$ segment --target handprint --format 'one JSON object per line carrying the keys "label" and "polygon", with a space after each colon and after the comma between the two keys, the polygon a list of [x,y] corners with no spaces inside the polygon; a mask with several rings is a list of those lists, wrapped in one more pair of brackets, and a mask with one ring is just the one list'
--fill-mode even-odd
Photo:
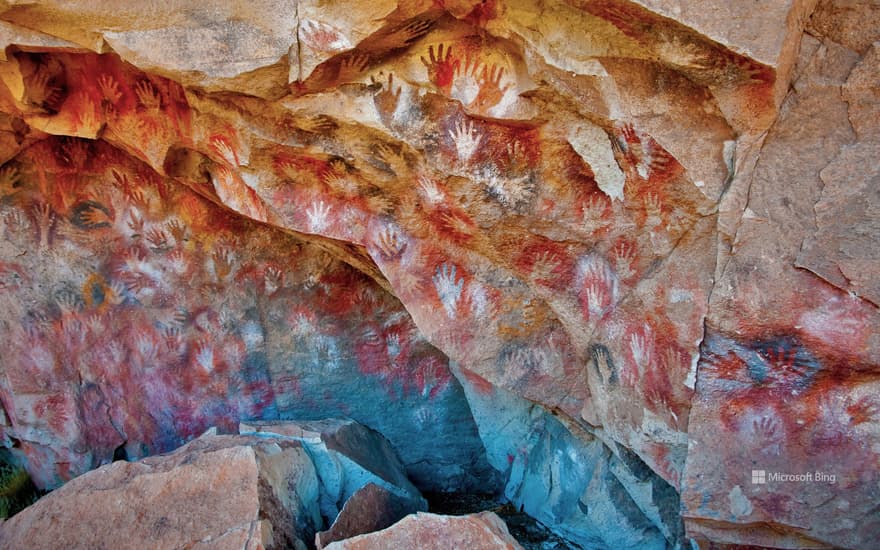
{"label": "handprint", "polygon": [[433,24],[432,20],[419,19],[409,22],[401,27],[392,29],[386,32],[382,32],[372,44],[372,48],[376,50],[383,50],[394,49],[409,46],[412,42],[425,35],[430,29]]}
{"label": "handprint", "polygon": [[481,171],[481,178],[480,183],[486,188],[490,195],[497,199],[503,206],[513,209],[519,209],[529,204],[534,195],[535,191],[534,181],[527,173],[516,177],[506,177],[500,176],[494,168]]}
{"label": "handprint", "polygon": [[623,242],[616,244],[613,250],[613,255],[615,262],[616,271],[621,279],[627,279],[635,274],[635,272],[632,265],[635,257],[635,253],[633,247]]}
{"label": "handprint", "polygon": [[33,207],[33,211],[39,231],[39,246],[40,250],[44,250],[48,249],[51,229],[55,222],[56,216],[48,203],[38,204]]}
{"label": "handprint", "polygon": [[476,229],[473,221],[463,213],[455,211],[444,213],[441,217],[443,227],[445,228],[451,238],[457,241],[467,241],[472,237]]}
{"label": "handprint", "polygon": [[422,407],[417,410],[415,414],[416,421],[419,426],[425,427],[432,426],[436,424],[436,415],[432,409],[427,407]]}
{"label": "handprint", "polygon": [[420,175],[418,178],[419,187],[428,204],[436,205],[443,203],[445,199],[445,195],[436,181],[428,176],[424,175]]}
{"label": "handprint", "polygon": [[537,257],[532,267],[531,272],[533,280],[540,282],[544,284],[551,283],[554,279],[554,273],[560,265],[561,261],[555,253],[545,250]]}
{"label": "handprint", "polygon": [[482,136],[472,121],[467,120],[457,122],[454,130],[450,130],[449,137],[453,140],[458,158],[463,163],[467,163],[475,153],[482,140]]}
{"label": "handprint", "polygon": [[0,169],[0,192],[4,196],[8,196],[16,193],[19,189],[17,184],[18,184],[20,177],[17,167],[12,166],[7,166]]}
{"label": "handprint", "polygon": [[594,196],[590,198],[588,202],[582,206],[582,224],[584,229],[591,234],[592,234],[606,227],[609,223],[605,218],[605,213],[607,209],[607,202],[604,198]]}
{"label": "handprint", "polygon": [[97,106],[90,99],[86,99],[81,102],[81,109],[77,115],[78,125],[80,130],[85,130],[89,131],[94,130],[98,130],[101,125],[101,122],[98,116]]}
{"label": "handprint", "polygon": [[397,150],[387,143],[379,142],[373,149],[376,158],[388,166],[395,175],[400,176],[407,174],[409,171],[409,165],[403,153],[403,149]]}
{"label": "handprint", "polygon": [[279,289],[280,289],[283,283],[283,274],[280,269],[269,265],[264,272],[264,287],[267,295],[272,295]]}
{"label": "handprint", "polygon": [[105,298],[108,303],[112,305],[121,305],[125,300],[127,292],[126,286],[120,281],[115,280],[110,283],[108,291],[105,295]]}
{"label": "handprint", "polygon": [[231,251],[223,247],[214,250],[212,254],[215,274],[218,282],[223,282],[231,272],[234,266],[234,257]]}
{"label": "handprint", "polygon": [[518,140],[514,140],[512,143],[508,143],[506,148],[507,156],[507,165],[509,170],[515,174],[521,173],[527,170],[529,161],[526,150],[522,143]]}
{"label": "handprint", "polygon": [[370,62],[370,58],[366,55],[362,53],[356,53],[343,59],[339,67],[339,72],[337,78],[339,82],[348,82],[361,74],[368,66]]}
{"label": "handprint", "polygon": [[309,221],[310,231],[318,233],[325,230],[328,225],[328,220],[331,208],[322,201],[315,203],[313,203],[306,213]]}
{"label": "handprint", "polygon": [[128,293],[136,296],[143,290],[152,287],[153,284],[149,277],[145,274],[140,272],[127,271],[120,274],[120,278],[125,284]]}
{"label": "handprint", "polygon": [[309,47],[314,50],[326,52],[336,52],[350,49],[354,46],[342,33],[332,26],[323,22],[308,19],[301,22],[299,32],[304,43]]}
{"label": "handprint", "polygon": [[764,452],[772,454],[778,454],[780,445],[781,435],[777,421],[772,416],[763,416],[752,421],[752,433],[754,440],[758,447]]}
{"label": "handprint", "polygon": [[40,107],[48,107],[52,109],[57,109],[62,98],[61,89],[51,84],[51,76],[45,70],[38,70],[30,77],[29,82],[26,82],[26,91],[29,102]]}
{"label": "handprint", "polygon": [[635,333],[630,336],[630,349],[635,363],[638,368],[639,375],[644,375],[653,360],[653,341],[650,332],[647,328],[643,333]]}
{"label": "handprint", "polygon": [[90,152],[89,141],[75,138],[65,138],[61,146],[62,157],[65,163],[70,166],[81,169],[85,166],[90,156]]}
{"label": "handprint", "polygon": [[184,340],[180,327],[172,326],[167,326],[163,328],[163,334],[162,332],[164,346],[167,353],[174,355],[181,354]]}
{"label": "handprint", "polygon": [[645,398],[645,401],[654,407],[661,407],[669,410],[669,399],[661,387],[655,386],[651,386],[644,389],[643,393]]}
{"label": "handprint", "polygon": [[378,191],[366,194],[366,199],[367,205],[372,212],[381,215],[390,215],[397,210],[398,203],[394,197],[386,195]]}
{"label": "handprint", "polygon": [[497,309],[494,302],[490,298],[485,286],[473,280],[468,286],[468,290],[466,291],[461,305],[466,308],[477,318],[487,321],[494,320],[497,316]]}
{"label": "handprint", "polygon": [[125,191],[131,188],[132,184],[127,174],[123,172],[120,172],[114,169],[111,169],[111,173],[113,177],[113,181],[112,184],[120,190]]}
{"label": "handprint", "polygon": [[400,258],[407,248],[407,243],[401,239],[397,232],[390,228],[385,228],[380,233],[378,238],[375,243],[382,257],[387,260],[392,260]]}
{"label": "handprint", "polygon": [[69,291],[61,291],[55,297],[55,301],[62,315],[69,316],[78,312],[82,307],[82,302],[78,296],[74,293]]}
{"label": "handprint", "polygon": [[454,72],[454,79],[464,78],[469,79],[473,78],[473,79],[477,78],[477,74],[479,70],[480,64],[479,60],[474,56],[468,53],[465,57],[463,65],[460,63],[456,64]]}
{"label": "handprint", "polygon": [[135,92],[140,102],[147,110],[158,111],[161,109],[161,95],[149,80],[142,80],[136,85]]}
{"label": "handprint", "polygon": [[851,425],[857,425],[872,422],[876,419],[880,419],[880,398],[872,395],[865,395],[853,404],[851,397],[847,397],[847,405],[846,410],[850,418]]}
{"label": "handprint", "polygon": [[608,301],[606,287],[596,283],[590,283],[585,290],[585,293],[588,311],[591,319],[596,319],[601,318],[606,309]]}
{"label": "handprint", "polygon": [[105,74],[98,78],[98,85],[101,91],[103,98],[102,103],[107,104],[115,104],[122,98],[123,94],[119,89],[119,85],[111,75]]}
{"label": "handprint", "polygon": [[167,255],[166,260],[170,268],[177,274],[183,274],[187,268],[187,260],[181,248],[176,248]]}
{"label": "handprint", "polygon": [[174,218],[166,223],[166,226],[177,244],[183,243],[185,239],[187,230],[185,225],[178,219]]}
{"label": "handprint", "polygon": [[144,220],[142,216],[134,209],[132,209],[129,214],[129,220],[127,223],[128,227],[134,232],[133,237],[142,234],[144,226]]}
{"label": "handprint", "polygon": [[510,83],[501,88],[501,80],[504,75],[505,69],[494,64],[490,67],[484,66],[478,80],[479,91],[476,97],[468,106],[469,109],[482,114],[486,114],[489,110],[500,102],[506,92],[511,87]]}
{"label": "handprint", "polygon": [[334,190],[337,190],[350,195],[358,195],[360,187],[355,177],[351,176],[344,172],[340,172],[333,170],[324,173],[321,178],[322,182],[328,187]]}
{"label": "handprint", "polygon": [[106,328],[104,322],[104,316],[99,313],[95,313],[86,318],[86,323],[90,331],[96,334],[102,334]]}
{"label": "handprint", "polygon": [[445,263],[436,270],[433,280],[438,296],[447,314],[450,319],[455,319],[458,302],[461,296],[464,283],[464,279],[457,279],[456,272],[458,268],[454,265],[450,265]]}
{"label": "handprint", "polygon": [[300,127],[307,132],[321,134],[327,134],[339,128],[338,123],[331,117],[327,115],[321,114],[313,117],[306,118],[299,121]]}
{"label": "handprint", "polygon": [[113,224],[114,219],[107,209],[96,203],[89,201],[79,206],[74,209],[75,215],[72,220],[74,224],[91,229],[107,227]]}
{"label": "handprint", "polygon": [[213,136],[210,140],[210,148],[224,159],[227,162],[234,166],[240,165],[238,155],[230,144],[228,139],[223,136]]}
{"label": "handprint", "polygon": [[663,370],[668,373],[674,373],[679,372],[683,365],[679,351],[673,347],[666,348],[662,362]]}
{"label": "handprint", "polygon": [[816,368],[816,364],[807,357],[799,357],[797,345],[789,343],[780,343],[776,345],[771,344],[758,351],[759,355],[764,359],[772,370],[773,375],[779,380],[802,382],[812,376]]}
{"label": "handprint", "polygon": [[646,194],[643,200],[646,214],[646,220],[645,224],[647,228],[652,229],[659,226],[662,222],[662,204],[660,198],[656,193],[651,192]]}
{"label": "handprint", "polygon": [[202,340],[197,343],[196,348],[195,360],[197,364],[206,371],[211,372],[214,368],[214,352],[213,347],[209,341]]}
{"label": "handprint", "polygon": [[4,217],[4,221],[9,231],[15,233],[22,233],[26,231],[30,228],[30,220],[25,216],[19,208],[6,213]]}
{"label": "handprint", "polygon": [[610,385],[616,385],[618,381],[617,375],[617,371],[610,353],[608,349],[603,345],[599,344],[595,344],[590,347],[591,356],[594,365],[599,375],[601,381]]}
{"label": "handprint", "polygon": [[777,425],[774,419],[767,416],[766,416],[753,420],[753,431],[758,438],[768,440],[773,438],[777,432]]}
{"label": "handprint", "polygon": [[401,350],[400,343],[400,337],[397,333],[388,334],[385,338],[386,346],[387,351],[390,358],[393,359],[399,356]]}
{"label": "handprint", "polygon": [[453,49],[451,45],[446,49],[444,57],[444,44],[438,44],[436,56],[433,45],[428,47],[428,60],[422,55],[420,59],[427,69],[429,79],[444,95],[449,96],[456,72],[460,65],[460,60],[453,57]]}
{"label": "handprint", "polygon": [[388,125],[392,119],[394,114],[397,109],[402,90],[398,85],[395,92],[393,80],[393,73],[389,73],[387,87],[382,87],[380,92],[374,95],[374,102],[378,112],[384,123]]}
{"label": "handprint", "polygon": [[416,275],[409,271],[401,271],[398,275],[398,282],[402,297],[403,296],[420,296],[423,290],[424,282]]}
{"label": "handprint", "polygon": [[152,248],[156,251],[166,250],[171,247],[168,241],[168,236],[162,228],[152,227],[146,234],[147,241],[150,242]]}
{"label": "handprint", "polygon": [[141,334],[136,337],[135,344],[136,349],[145,366],[149,363],[153,363],[156,359],[158,355],[159,348],[152,336],[153,335]]}

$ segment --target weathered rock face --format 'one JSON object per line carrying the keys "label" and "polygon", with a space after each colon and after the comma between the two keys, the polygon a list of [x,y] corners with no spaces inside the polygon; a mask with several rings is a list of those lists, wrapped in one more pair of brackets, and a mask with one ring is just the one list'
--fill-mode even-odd
{"label": "weathered rock face", "polygon": [[[878,226],[878,6],[869,0],[682,3],[658,0],[380,2],[362,6],[304,1],[165,7],[74,2],[0,3],[0,35],[7,45],[0,63],[0,190],[2,196],[3,402],[5,443],[18,449],[41,486],[53,486],[110,459],[121,446],[130,458],[170,450],[211,425],[235,427],[239,420],[349,416],[387,436],[417,486],[450,490],[503,487],[507,496],[556,529],[589,545],[676,545],[689,536],[721,542],[859,547],[875,539],[880,440],[877,393],[880,346]],[[836,484],[752,483],[752,471],[835,474]],[[607,529],[608,517],[618,518],[627,529]]]}

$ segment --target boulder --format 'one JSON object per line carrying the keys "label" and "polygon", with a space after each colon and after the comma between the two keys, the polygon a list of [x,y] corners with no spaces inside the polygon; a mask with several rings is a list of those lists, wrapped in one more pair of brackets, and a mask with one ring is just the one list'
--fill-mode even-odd
{"label": "boulder", "polygon": [[413,500],[403,498],[373,483],[368,483],[353,494],[346,502],[331,526],[327,530],[316,533],[315,544],[318,550],[333,542],[385,529],[406,516],[420,511],[414,505]]}
{"label": "boulder", "polygon": [[7,548],[110,548],[119,546],[169,548],[307,548],[302,540],[310,540],[322,523],[317,504],[319,485],[316,469],[302,445],[293,440],[238,436],[225,436],[209,433],[170,454],[150,457],[138,462],[114,462],[78,477],[0,525],[0,545]]}
{"label": "boulder", "polygon": [[437,549],[466,548],[476,550],[503,549],[510,550],[518,550],[522,548],[516,540],[511,537],[504,522],[491,511],[463,516],[446,516],[427,513],[419,513],[408,516],[386,529],[332,543],[326,546],[325,550],[382,550],[390,548],[417,548],[429,550]]}

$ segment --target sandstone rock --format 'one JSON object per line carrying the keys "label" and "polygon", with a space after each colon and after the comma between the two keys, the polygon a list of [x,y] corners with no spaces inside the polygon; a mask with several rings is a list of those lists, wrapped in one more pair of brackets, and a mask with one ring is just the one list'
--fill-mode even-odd
{"label": "sandstone rock", "polygon": [[[862,58],[850,74],[842,90],[843,99],[847,102],[850,122],[860,139],[877,139],[877,135],[880,131],[873,122],[880,116],[880,92],[877,88],[876,84],[880,71],[880,47],[876,43]],[[876,10],[880,15],[880,7]]]}
{"label": "sandstone rock", "polygon": [[[0,66],[0,278],[3,434],[43,487],[55,486],[125,451],[132,458],[170,450],[214,424],[233,430],[239,421],[347,416],[386,435],[417,485],[440,489],[502,486],[550,526],[584,540],[626,544],[685,544],[673,505],[679,490],[689,534],[722,543],[864,545],[878,529],[861,507],[876,486],[878,408],[871,395],[880,363],[876,276],[876,84],[876,2],[839,0],[811,1],[685,3],[669,1],[404,1],[394,3],[262,2],[247,8],[225,2],[168,10],[153,4],[4,3],[0,9],[8,46]],[[820,456],[846,466],[855,479],[799,501],[791,493],[760,494],[742,477],[760,440],[768,467],[817,468]],[[504,437],[491,436],[493,403],[512,402]],[[578,480],[564,492],[555,481],[559,468]],[[606,512],[628,527],[614,532],[599,520]],[[449,370],[457,362],[470,402]],[[533,471],[515,457],[522,442]],[[755,521],[769,527],[747,535]]]}
{"label": "sandstone rock", "polygon": [[321,523],[317,505],[318,477],[308,454],[299,443],[290,440],[206,434],[171,454],[146,458],[138,463],[116,462],[83,475],[48,495],[0,526],[0,544],[9,548],[107,548],[119,546],[175,548],[306,548],[303,539],[309,540]]}
{"label": "sandstone rock", "polygon": [[364,534],[382,530],[392,525],[404,517],[419,511],[411,499],[404,499],[373,483],[368,483],[357,491],[348,499],[331,526],[327,530],[317,533],[315,537],[315,545],[320,550],[330,543]]}
{"label": "sandstone rock", "polygon": [[880,8],[873,0],[820,0],[808,23],[808,30],[818,36],[823,36],[861,54],[865,53],[880,37]]}
{"label": "sandstone rock", "polygon": [[420,513],[408,516],[387,529],[373,533],[362,535],[326,545],[326,550],[356,549],[361,550],[396,548],[417,548],[432,549],[467,548],[476,550],[501,549],[513,550],[522,548],[510,535],[504,522],[490,511],[464,516],[444,516],[426,513]]}
{"label": "sandstone rock", "polygon": [[[754,167],[734,180],[728,199],[740,201],[731,257],[724,259],[711,301],[688,430],[689,440],[682,500],[688,534],[713,541],[787,547],[862,547],[874,540],[880,527],[871,511],[878,478],[874,467],[878,446],[874,398],[880,343],[876,307],[854,294],[873,297],[872,283],[853,274],[876,268],[874,251],[863,248],[876,218],[869,213],[877,201],[871,182],[876,180],[876,171],[863,159],[872,141],[857,142],[848,105],[841,97],[842,88],[860,64],[858,54],[831,41],[806,38],[797,78],[777,121],[756,155]],[[843,292],[794,265],[806,267],[833,284],[855,293]]]}
{"label": "sandstone rock", "polygon": [[838,156],[819,173],[823,182],[822,196],[815,204],[817,231],[805,239],[804,246],[797,259],[797,265],[811,270],[826,280],[867,300],[876,305],[880,305],[880,283],[873,275],[880,267],[880,254],[873,244],[874,238],[880,232],[880,169],[874,161],[880,146],[880,139],[857,143],[843,148]]}
{"label": "sandstone rock", "polygon": [[182,77],[182,83],[216,91],[231,90],[264,96],[279,96],[285,93],[289,70],[289,51],[296,50],[298,25],[297,2],[291,0],[262,0],[246,5],[214,0],[194,6],[188,2],[119,4],[114,2],[48,2],[37,5],[7,3],[5,17],[22,27],[40,30],[97,52],[114,51],[129,62],[159,74]]}

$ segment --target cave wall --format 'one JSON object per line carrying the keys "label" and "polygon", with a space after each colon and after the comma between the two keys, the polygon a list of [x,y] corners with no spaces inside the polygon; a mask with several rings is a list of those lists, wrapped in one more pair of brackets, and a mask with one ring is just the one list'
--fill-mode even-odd
{"label": "cave wall", "polygon": [[[656,1],[461,1],[353,4],[269,0],[245,5],[220,1],[198,6],[80,2],[0,3],[0,150],[3,221],[3,433],[43,486],[52,486],[110,459],[121,444],[130,457],[169,450],[213,425],[234,426],[239,419],[347,415],[386,434],[421,487],[463,490],[501,485],[510,498],[575,539],[604,545],[677,543],[684,537],[768,545],[857,547],[877,534],[878,431],[878,303],[877,68],[878,7],[869,1],[687,3]],[[835,473],[839,483],[767,488],[751,483],[752,470]],[[493,413],[502,401],[510,411],[510,436],[495,436]],[[600,518],[614,516],[629,526],[624,533],[604,530]],[[572,466],[540,466],[561,452]]]}
{"label": "cave wall", "polygon": [[5,428],[6,444],[14,442],[41,486],[49,488],[111,460],[119,446],[130,459],[172,450],[211,427],[234,432],[242,420],[348,416],[378,430],[394,441],[411,478],[434,490],[466,490],[494,483],[464,394],[448,368],[448,359],[422,337],[399,302],[367,276],[306,241],[237,215],[160,175],[107,142],[51,136],[22,151],[4,169],[17,180],[4,199],[4,362],[3,402],[12,425]]}

